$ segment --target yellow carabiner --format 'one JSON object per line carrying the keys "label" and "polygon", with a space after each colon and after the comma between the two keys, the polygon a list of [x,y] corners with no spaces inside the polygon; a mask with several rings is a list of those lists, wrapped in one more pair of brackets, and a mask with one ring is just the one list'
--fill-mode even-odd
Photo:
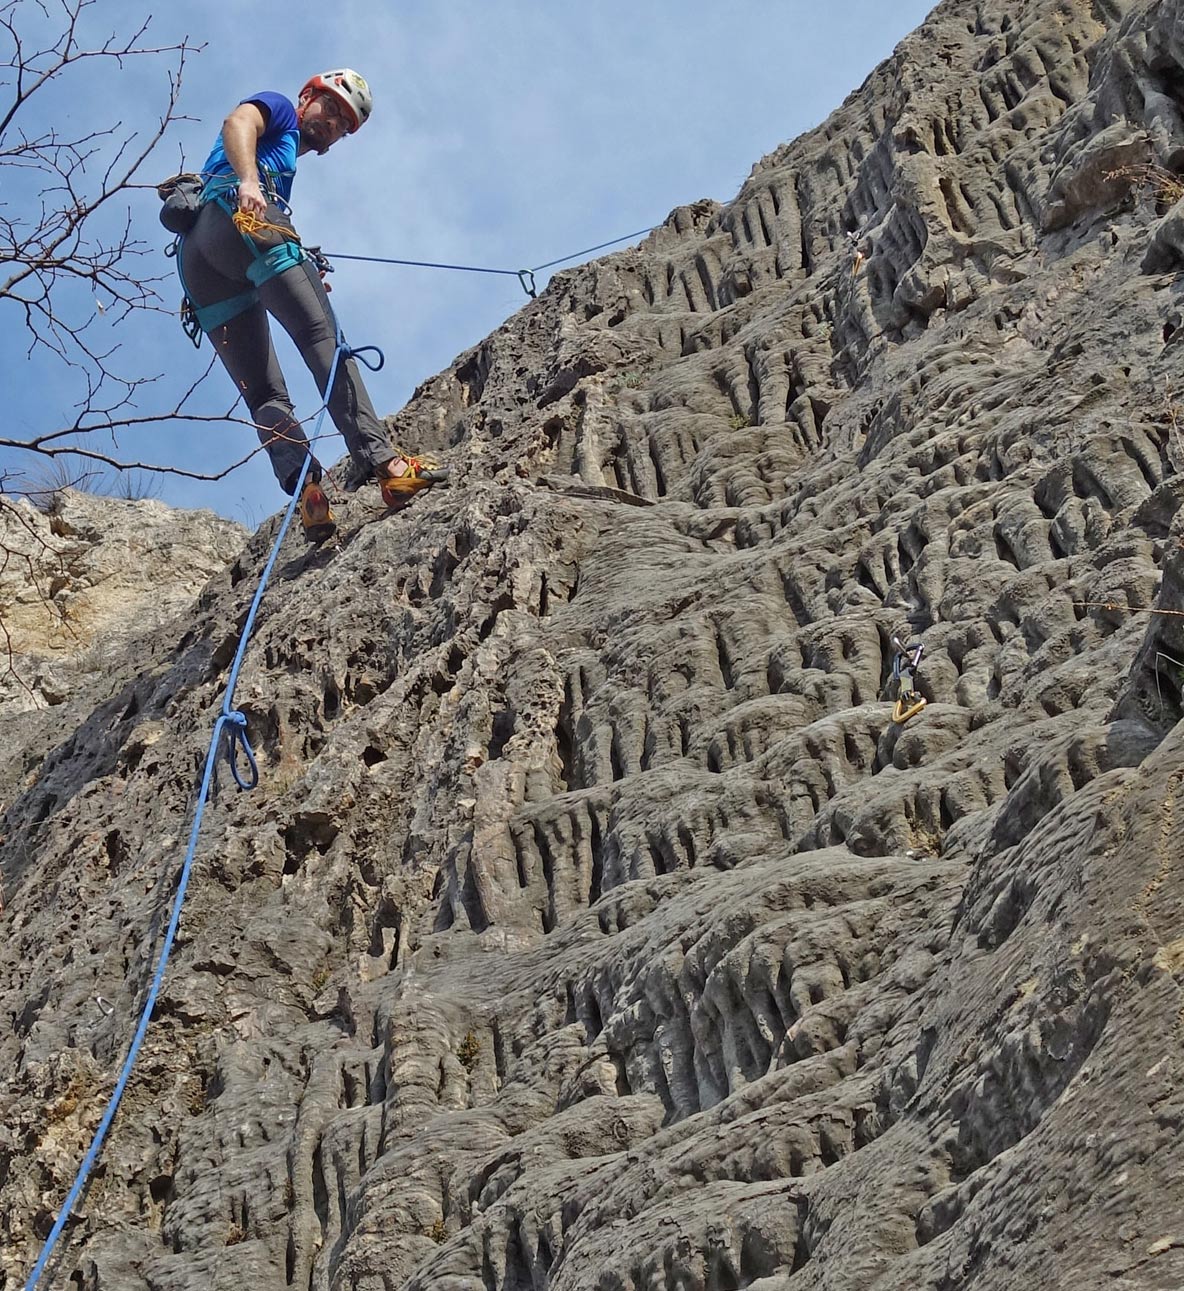
{"label": "yellow carabiner", "polygon": [[906,709],[902,698],[897,698],[892,715],[892,721],[897,724],[904,724],[912,717],[918,714],[925,707],[927,702],[925,698],[921,698],[915,703]]}

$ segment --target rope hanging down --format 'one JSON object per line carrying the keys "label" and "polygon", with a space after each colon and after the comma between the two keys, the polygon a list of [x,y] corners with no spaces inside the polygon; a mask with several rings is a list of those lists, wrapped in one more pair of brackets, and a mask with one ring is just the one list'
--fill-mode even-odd
{"label": "rope hanging down", "polygon": [[[228,735],[226,751],[232,774],[240,789],[253,789],[259,780],[257,764],[246,734],[246,716],[232,707],[234,691],[258,610],[293,515],[312,459],[310,452],[305,460],[248,613],[229,675],[221,713],[216,722],[207,754],[195,815],[172,909],[158,963],[140,1015],[139,1022],[113,1092],[64,1203],[25,1284],[25,1291],[35,1290],[72,1211],[81,1196],[119,1106],[148,1027],[171,954],[190,877],[198,839],[224,731]],[[314,439],[327,409],[327,401],[334,384],[340,360],[378,347],[348,348],[338,324],[336,349],[325,389],[325,399],[314,428]],[[237,755],[241,749],[249,764],[249,777],[244,781],[237,766]],[[381,351],[377,366],[382,366]]]}
{"label": "rope hanging down", "polygon": [[[218,755],[226,733],[226,753],[233,778],[241,790],[252,790],[259,782],[258,767],[246,733],[246,716],[232,707],[234,690],[259,607],[299,499],[312,458],[310,453],[305,459],[245,622],[228,679],[222,710],[211,737],[187,849],[158,963],[129,1049],[112,1094],[73,1183],[25,1285],[25,1291],[35,1291],[72,1212],[84,1190],[124,1094],[157,1001],[172,950],[190,877]],[[535,274],[582,256],[649,234],[658,226],[654,226],[570,254],[531,268],[516,270],[332,253],[339,259],[492,274],[517,277],[528,297],[537,298]],[[371,346],[354,350],[346,345],[338,324],[336,348],[325,391],[326,400],[333,387],[340,359],[373,351],[379,356],[374,364],[361,360],[374,370],[382,366],[382,352]],[[240,751],[248,762],[248,776],[244,780],[237,763]],[[313,438],[317,436],[327,408],[327,401],[317,417]]]}
{"label": "rope hanging down", "polygon": [[570,254],[534,267],[517,270],[415,260],[325,252],[323,254],[332,259],[347,260],[456,271],[479,273],[517,277],[524,290],[531,299],[537,298],[537,286],[534,274],[585,255],[647,235],[659,226],[651,227]]}

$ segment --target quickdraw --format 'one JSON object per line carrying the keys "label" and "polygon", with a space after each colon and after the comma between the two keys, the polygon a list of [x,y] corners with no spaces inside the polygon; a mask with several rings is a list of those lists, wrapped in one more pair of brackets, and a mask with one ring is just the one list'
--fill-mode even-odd
{"label": "quickdraw", "polygon": [[195,348],[200,348],[203,331],[197,309],[186,295],[182,300],[180,310],[180,320],[183,331]]}
{"label": "quickdraw", "polygon": [[903,724],[916,715],[926,706],[927,700],[918,694],[915,688],[916,675],[924,652],[924,645],[918,642],[905,645],[897,638],[893,636],[893,642],[896,652],[893,660],[892,675],[897,684],[897,696],[892,715],[892,721],[897,724]]}
{"label": "quickdraw", "polygon": [[334,272],[334,267],[328,258],[322,251],[320,247],[304,246],[304,253],[311,261],[315,269],[322,275]]}
{"label": "quickdraw", "polygon": [[166,257],[175,258],[177,270],[183,293],[179,313],[182,330],[196,348],[200,348],[201,339],[203,332],[197,309],[189,298],[182,271],[180,255],[183,243],[183,235],[178,234],[172,244],[165,248]]}

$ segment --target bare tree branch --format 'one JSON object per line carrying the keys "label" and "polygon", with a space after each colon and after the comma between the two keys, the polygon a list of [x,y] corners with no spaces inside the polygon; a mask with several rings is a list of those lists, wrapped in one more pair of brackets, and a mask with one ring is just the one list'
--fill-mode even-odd
{"label": "bare tree branch", "polygon": [[[24,437],[0,437],[0,450],[15,450],[54,461],[89,463],[118,472],[145,472],[207,482],[222,480],[257,455],[259,447],[218,470],[200,471],[142,460],[119,452],[119,433],[164,423],[227,424],[256,428],[249,419],[198,411],[194,399],[214,362],[177,398],[155,409],[151,397],[162,375],[122,367],[115,327],[145,310],[173,316],[157,289],[174,275],[147,267],[144,259],[156,249],[136,236],[130,206],[120,203],[134,191],[156,187],[143,170],[173,124],[182,119],[178,106],[187,60],[202,48],[186,37],[174,44],[149,41],[150,17],[133,21],[130,33],[91,34],[102,10],[97,0],[0,0],[0,317],[10,307],[25,325],[26,357],[40,356],[61,367],[70,407],[47,408],[48,422]],[[72,87],[79,76],[100,77],[110,67],[112,102],[119,103],[118,76],[132,59],[163,64],[162,110],[146,127],[92,120],[73,132],[52,119],[51,85]],[[0,473],[0,499],[6,492],[5,477]]]}
{"label": "bare tree branch", "polygon": [[[187,36],[173,43],[150,39],[151,17],[116,18],[97,0],[0,0],[0,318],[25,327],[25,356],[50,364],[55,378],[46,384],[42,413],[27,435],[0,437],[0,454],[43,462],[54,487],[94,487],[95,476],[132,480],[131,473],[214,482],[223,479],[263,450],[259,446],[229,465],[204,471],[139,460],[140,454],[120,452],[120,434],[163,423],[218,424],[253,427],[249,419],[205,412],[195,399],[214,361],[177,397],[165,393],[160,374],[146,371],[134,344],[121,345],[120,325],[146,312],[173,316],[161,293],[174,274],[149,260],[158,249],[136,233],[130,199],[156,186],[159,146],[182,116],[178,103],[189,59],[202,48]],[[29,522],[31,513],[12,499],[37,492],[26,471],[0,466],[0,504],[11,543],[0,542],[0,573],[26,571],[47,611],[56,609],[48,588],[38,585],[54,557]],[[133,64],[160,71],[160,94],[155,109],[139,106],[124,114],[118,105],[130,102],[124,72]],[[11,677],[33,696],[26,679],[19,677],[13,624],[0,621],[0,680]],[[96,111],[65,112],[58,106],[66,93],[78,104],[96,101],[115,105],[106,119]]]}
{"label": "bare tree branch", "polygon": [[[143,169],[173,124],[182,118],[178,106],[187,60],[202,48],[186,37],[175,43],[155,43],[148,39],[151,16],[133,20],[130,32],[92,32],[103,19],[97,0],[0,0],[0,177],[0,312],[12,308],[25,326],[27,358],[39,353],[63,367],[78,394],[72,410],[24,439],[0,439],[0,446],[51,457],[67,453],[119,470],[145,470],[209,481],[223,478],[254,454],[214,473],[134,462],[76,441],[103,431],[117,449],[117,431],[173,420],[222,421],[188,412],[188,405],[208,370],[170,407],[140,411],[158,376],[116,366],[120,348],[112,328],[140,310],[170,314],[157,289],[173,275],[149,269],[144,260],[155,248],[136,236],[130,207],[119,205],[132,191],[156,186],[144,177]],[[81,75],[101,78],[110,67],[111,102],[118,102],[117,78],[131,60],[164,63],[161,111],[144,125],[89,120],[75,133],[47,116],[55,99],[45,97],[50,85],[72,87]],[[94,304],[87,308],[76,287],[88,289]]]}

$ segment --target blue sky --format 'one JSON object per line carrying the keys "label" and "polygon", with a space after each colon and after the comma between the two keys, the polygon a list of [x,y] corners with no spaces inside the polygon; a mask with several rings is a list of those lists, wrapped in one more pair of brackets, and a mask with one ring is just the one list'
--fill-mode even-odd
{"label": "blue sky", "polygon": [[[307,74],[330,67],[352,65],[370,81],[376,101],[371,122],[324,157],[303,157],[293,191],[294,219],[305,240],[330,251],[516,268],[539,263],[662,221],[673,207],[703,197],[730,200],[760,157],[823,120],[930,10],[929,0],[731,0],[606,0],[580,7],[545,0],[408,0],[398,6],[351,0],[312,5],[295,0],[264,25],[240,4],[177,5],[153,18],[148,37],[156,44],[187,37],[206,48],[186,65],[180,109],[193,119],[176,123],[143,174],[147,181],[202,162],[226,112],[249,93],[274,88],[295,96]],[[387,365],[367,383],[379,414],[396,411],[418,385],[500,324],[526,301],[516,279],[339,262],[332,280],[334,301],[350,343],[381,345]],[[37,121],[68,131],[123,122],[124,131],[151,129],[166,100],[166,61],[88,63],[47,94]],[[75,390],[60,364],[28,358],[22,315],[0,300],[0,381],[8,436],[28,437],[68,422]],[[115,361],[133,375],[161,375],[139,400],[142,413],[166,407],[201,373],[211,351],[194,351],[175,321],[159,314],[120,323],[95,315],[95,338],[121,347]],[[253,432],[239,425],[159,425],[94,445],[122,456],[215,472],[253,447]],[[177,506],[203,506],[254,525],[284,502],[260,455],[218,485],[165,478],[160,496]],[[98,37],[135,28],[148,10],[132,0],[103,0],[86,11],[85,28]],[[284,337],[278,346],[299,415],[309,416],[320,403],[310,379]],[[157,198],[149,190],[122,204],[151,249],[169,241],[156,222]],[[201,390],[202,411],[226,411],[233,391],[219,368]],[[76,292],[62,303],[77,319],[96,313],[89,293]],[[0,174],[0,201],[15,209],[29,195]],[[321,455],[332,462],[345,450],[335,436]],[[169,272],[162,252],[144,262],[152,271]],[[171,307],[180,291],[168,280],[161,291]],[[0,469],[14,464],[0,449]]]}

